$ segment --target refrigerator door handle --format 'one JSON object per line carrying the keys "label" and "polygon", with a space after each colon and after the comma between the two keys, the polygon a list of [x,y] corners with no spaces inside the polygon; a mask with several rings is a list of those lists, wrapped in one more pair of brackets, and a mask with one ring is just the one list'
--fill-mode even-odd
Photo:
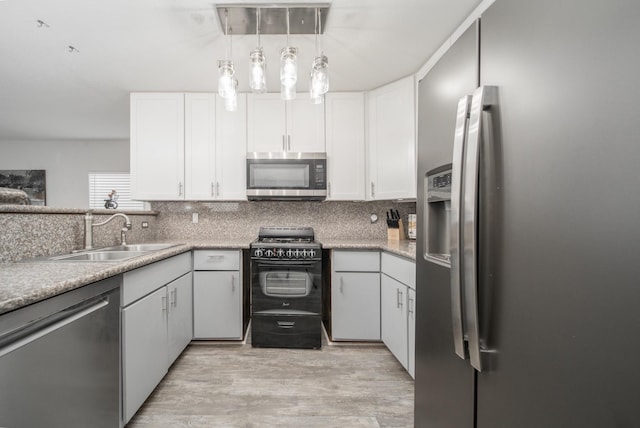
{"label": "refrigerator door handle", "polygon": [[477,262],[478,258],[478,203],[479,173],[482,138],[482,113],[497,102],[497,87],[491,86],[482,86],[475,91],[472,98],[465,158],[465,171],[463,187],[463,221],[462,225],[463,235],[463,260],[464,313],[471,365],[480,372],[483,368],[480,345],[478,270]]}
{"label": "refrigerator door handle", "polygon": [[463,313],[462,274],[462,252],[460,227],[461,223],[461,210],[462,186],[464,162],[465,142],[471,102],[471,96],[463,96],[458,103],[453,149],[451,196],[450,229],[450,259],[451,267],[450,274],[452,323],[455,353],[462,359],[466,359],[465,339]]}

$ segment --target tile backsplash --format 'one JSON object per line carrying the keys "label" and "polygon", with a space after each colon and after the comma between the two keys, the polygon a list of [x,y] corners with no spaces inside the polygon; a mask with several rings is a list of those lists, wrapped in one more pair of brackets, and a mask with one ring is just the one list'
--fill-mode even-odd
{"label": "tile backsplash", "polygon": [[[239,239],[251,241],[257,237],[260,226],[313,226],[317,239],[386,239],[386,211],[390,208],[397,209],[406,223],[408,213],[415,213],[415,202],[402,203],[387,201],[363,202],[293,202],[262,201],[258,202],[152,202],[152,209],[159,213],[156,222],[159,239]],[[370,217],[372,213],[379,217],[376,223],[371,222]],[[194,223],[194,214],[197,214],[197,223]]]}
{"label": "tile backsplash", "polygon": [[[153,202],[151,206],[154,213],[137,213],[129,212],[134,228],[126,233],[128,242],[209,240],[214,241],[239,241],[248,243],[257,238],[260,226],[312,226],[318,239],[347,239],[361,240],[386,238],[386,211],[391,208],[398,210],[406,225],[408,213],[415,213],[416,202],[398,202],[386,201],[364,202],[263,202]],[[0,210],[0,262],[11,262],[36,257],[66,253],[83,248],[84,222],[84,210],[74,209],[51,210],[46,207],[37,207],[42,209],[29,208],[10,210]],[[119,244],[121,224],[119,218],[105,225],[94,229],[94,248]],[[111,212],[99,209],[94,215],[96,223],[107,219]],[[379,220],[373,224],[370,219],[371,214],[376,214]],[[149,227],[142,230],[142,222],[148,223]],[[193,221],[196,213],[197,223]]]}

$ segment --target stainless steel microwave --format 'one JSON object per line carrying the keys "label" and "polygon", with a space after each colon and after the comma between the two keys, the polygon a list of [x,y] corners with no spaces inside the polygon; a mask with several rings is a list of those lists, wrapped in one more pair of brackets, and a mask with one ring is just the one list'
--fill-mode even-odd
{"label": "stainless steel microwave", "polygon": [[247,196],[249,200],[325,200],[327,193],[327,182],[326,153],[282,152],[248,152],[247,157],[247,166],[246,170],[247,178]]}

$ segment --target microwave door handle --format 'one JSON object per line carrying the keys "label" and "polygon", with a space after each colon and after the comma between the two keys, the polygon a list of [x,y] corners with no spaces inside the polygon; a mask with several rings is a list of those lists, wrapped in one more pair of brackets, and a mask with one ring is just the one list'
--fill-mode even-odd
{"label": "microwave door handle", "polygon": [[464,165],[465,139],[467,131],[469,112],[471,101],[471,96],[465,96],[459,100],[457,110],[453,149],[451,196],[450,249],[451,277],[450,275],[451,295],[452,324],[455,353],[462,359],[466,359],[465,338],[463,313],[462,272],[462,258],[461,235],[461,207],[462,185]]}

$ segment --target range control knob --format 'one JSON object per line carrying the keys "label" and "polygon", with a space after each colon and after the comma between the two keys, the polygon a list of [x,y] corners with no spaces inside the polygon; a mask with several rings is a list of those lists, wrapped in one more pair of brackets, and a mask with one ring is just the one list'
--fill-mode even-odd
{"label": "range control knob", "polygon": [[266,249],[265,255],[268,257],[272,257],[276,254],[275,253],[273,250],[269,249],[267,251]]}
{"label": "range control knob", "polygon": [[302,250],[301,251],[301,257],[304,258],[308,257],[308,250],[304,249]]}
{"label": "range control knob", "polygon": [[264,252],[263,251],[262,249],[258,248],[259,249],[255,249],[254,254],[255,257],[262,257]]}
{"label": "range control knob", "polygon": [[282,257],[283,257],[285,253],[284,249],[280,248],[279,247],[276,251],[276,255],[281,258]]}
{"label": "range control knob", "polygon": [[309,249],[307,253],[309,258],[312,258],[316,256],[316,251],[313,249]]}
{"label": "range control knob", "polygon": [[293,258],[295,254],[294,251],[295,250],[290,249],[286,251],[286,256],[289,258]]}

